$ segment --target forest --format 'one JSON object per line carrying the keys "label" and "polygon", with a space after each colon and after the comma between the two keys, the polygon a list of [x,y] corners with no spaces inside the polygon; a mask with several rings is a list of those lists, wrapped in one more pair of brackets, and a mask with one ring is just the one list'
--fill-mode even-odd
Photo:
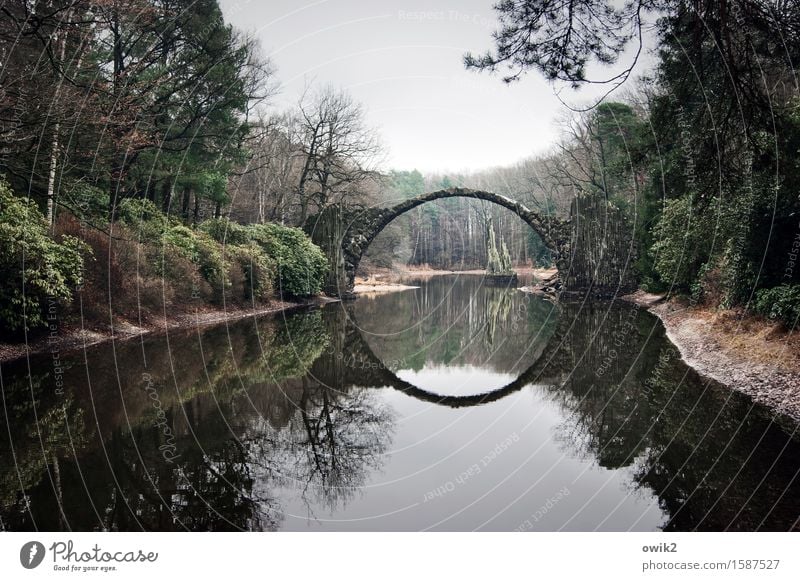
{"label": "forest", "polygon": [[[800,57],[800,10],[795,2],[780,0],[632,0],[623,5],[602,0],[502,1],[495,6],[499,24],[489,53],[463,57],[466,68],[512,83],[529,72],[542,74],[555,85],[575,88],[600,83],[609,88],[605,99],[570,108],[560,123],[561,137],[548,152],[496,169],[441,175],[385,167],[386,150],[363,105],[339,87],[311,83],[293,108],[277,111],[270,101],[280,88],[279,73],[254,38],[226,24],[217,0],[56,0],[48,2],[5,0],[0,7],[0,313],[4,335],[46,330],[52,312],[99,324],[110,315],[142,320],[202,305],[251,305],[318,294],[327,264],[301,229],[308,218],[334,202],[357,207],[386,204],[438,189],[464,185],[506,195],[542,212],[566,217],[574,196],[598,197],[628,213],[637,243],[635,270],[642,289],[686,296],[714,307],[740,306],[794,327],[800,314],[800,278],[796,264],[800,247],[800,101],[794,64]],[[397,265],[443,269],[484,268],[489,228],[506,244],[516,265],[549,266],[553,260],[537,236],[508,211],[473,201],[453,199],[423,205],[386,228],[371,247],[365,268],[391,268]],[[654,65],[643,72],[636,68],[646,35],[655,36]]]}

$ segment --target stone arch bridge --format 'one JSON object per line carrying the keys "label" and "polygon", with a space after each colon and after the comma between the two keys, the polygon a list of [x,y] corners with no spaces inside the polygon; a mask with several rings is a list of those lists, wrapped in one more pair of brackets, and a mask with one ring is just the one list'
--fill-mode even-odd
{"label": "stone arch bridge", "polygon": [[610,296],[635,290],[636,286],[632,268],[635,258],[632,230],[623,212],[605,201],[596,198],[578,197],[573,200],[569,218],[565,219],[533,210],[505,196],[485,191],[462,188],[449,188],[414,197],[390,207],[352,208],[339,204],[332,205],[307,220],[304,228],[314,242],[324,250],[329,260],[330,268],[324,287],[326,294],[342,298],[352,298],[355,274],[364,253],[376,236],[395,219],[420,205],[437,200],[457,197],[481,200],[496,204],[511,211],[532,228],[552,252],[558,269],[563,291],[572,294],[591,294],[595,296]]}

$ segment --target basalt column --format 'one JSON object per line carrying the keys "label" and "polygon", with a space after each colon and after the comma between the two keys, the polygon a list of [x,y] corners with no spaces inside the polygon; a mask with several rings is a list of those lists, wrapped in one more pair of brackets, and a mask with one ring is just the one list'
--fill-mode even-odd
{"label": "basalt column", "polygon": [[559,266],[564,283],[565,292],[572,294],[583,294],[587,292],[596,297],[610,297],[633,292],[637,287],[633,267],[636,257],[632,226],[623,211],[602,198],[581,196],[574,199],[571,208],[572,235],[568,253],[562,256]]}
{"label": "basalt column", "polygon": [[305,227],[313,242],[325,252],[329,265],[323,289],[326,294],[342,298],[353,298],[353,277],[348,268],[343,249],[343,241],[347,225],[345,223],[344,210],[340,205],[336,204],[328,207],[318,214],[310,218]]}

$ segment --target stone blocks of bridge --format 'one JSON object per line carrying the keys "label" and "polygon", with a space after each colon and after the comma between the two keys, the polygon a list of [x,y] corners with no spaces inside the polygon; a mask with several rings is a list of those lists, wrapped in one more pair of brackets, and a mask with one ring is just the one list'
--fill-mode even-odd
{"label": "stone blocks of bridge", "polygon": [[339,204],[330,206],[308,219],[304,227],[314,243],[322,248],[328,258],[330,267],[324,286],[326,294],[345,299],[354,297],[353,293],[355,274],[361,259],[372,240],[394,219],[419,205],[438,199],[461,197],[485,200],[502,206],[513,212],[534,229],[554,255],[561,280],[563,293],[573,297],[589,294],[599,297],[608,297],[633,291],[636,287],[633,265],[636,257],[632,228],[623,211],[605,200],[594,197],[579,197],[573,200],[569,219],[565,220],[530,210],[518,202],[493,193],[459,188],[451,188],[409,199],[389,208],[348,208]]}

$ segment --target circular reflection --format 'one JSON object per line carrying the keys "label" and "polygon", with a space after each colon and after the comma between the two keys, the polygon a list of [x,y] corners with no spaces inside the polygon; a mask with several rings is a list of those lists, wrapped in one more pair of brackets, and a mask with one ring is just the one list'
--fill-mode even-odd
{"label": "circular reflection", "polygon": [[490,368],[470,364],[455,366],[436,364],[427,362],[421,370],[407,369],[396,370],[395,375],[404,381],[414,386],[442,396],[471,396],[497,390],[513,382],[517,377],[512,373],[502,373],[494,371]]}
{"label": "circular reflection", "polygon": [[460,276],[439,276],[427,281],[418,288],[381,296],[379,301],[364,298],[356,302],[353,313],[363,338],[371,351],[387,370],[412,386],[443,397],[485,394],[504,387],[513,382],[537,360],[553,334],[557,321],[557,311],[553,303],[510,287],[491,286],[475,275]]}

